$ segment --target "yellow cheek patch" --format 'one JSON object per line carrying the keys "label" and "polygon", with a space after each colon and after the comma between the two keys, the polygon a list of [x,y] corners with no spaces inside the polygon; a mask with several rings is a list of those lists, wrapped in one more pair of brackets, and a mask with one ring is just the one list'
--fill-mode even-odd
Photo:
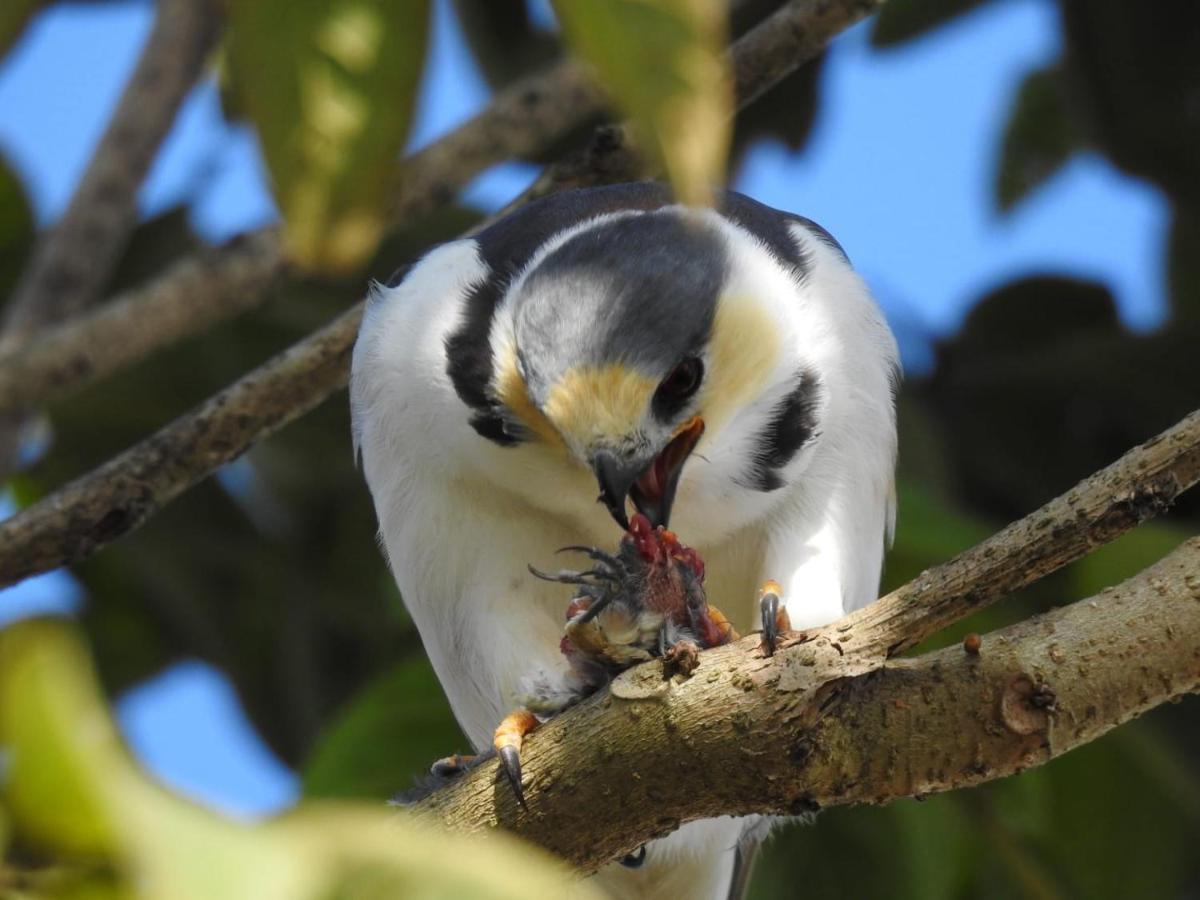
{"label": "yellow cheek patch", "polygon": [[563,442],[559,433],[538,407],[530,399],[525,383],[517,368],[515,354],[509,351],[497,371],[495,388],[498,399],[520,419],[522,423],[548,444],[562,446]]}
{"label": "yellow cheek patch", "polygon": [[727,295],[719,299],[712,329],[709,350],[710,363],[703,387],[701,411],[710,427],[726,421],[733,412],[759,393],[765,386],[778,358],[780,350],[779,326],[762,303],[751,297]]}
{"label": "yellow cheek patch", "polygon": [[545,414],[559,431],[585,447],[600,441],[627,437],[642,419],[657,385],[655,380],[620,364],[612,364],[600,367],[587,367],[571,370],[552,388],[545,405]]}

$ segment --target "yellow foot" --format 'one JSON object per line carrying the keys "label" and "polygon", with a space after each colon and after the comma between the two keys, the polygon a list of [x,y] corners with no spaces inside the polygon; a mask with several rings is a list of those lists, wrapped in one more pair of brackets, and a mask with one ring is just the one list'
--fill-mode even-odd
{"label": "yellow foot", "polygon": [[778,582],[768,579],[759,591],[759,598],[762,632],[761,646],[764,654],[770,657],[774,654],[780,634],[791,630],[791,623],[786,609],[782,602],[782,589]]}
{"label": "yellow foot", "polygon": [[517,800],[522,806],[526,806],[521,780],[520,752],[524,737],[538,727],[539,721],[533,713],[526,709],[518,709],[504,718],[494,733],[493,746],[500,760],[501,767],[504,772]]}

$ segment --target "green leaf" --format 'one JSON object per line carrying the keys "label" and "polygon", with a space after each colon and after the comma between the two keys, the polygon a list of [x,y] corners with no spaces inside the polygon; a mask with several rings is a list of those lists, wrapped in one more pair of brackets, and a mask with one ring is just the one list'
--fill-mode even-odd
{"label": "green leaf", "polygon": [[230,5],[228,72],[240,104],[256,125],[285,225],[285,243],[290,256],[305,267],[327,272],[351,272],[367,260],[379,242],[386,223],[386,211],[398,177],[398,161],[410,125],[423,61],[429,13],[428,0],[327,0],[318,3],[289,0],[246,0]]}
{"label": "green leaf", "polygon": [[722,183],[731,135],[732,80],[724,50],[726,32],[725,5],[717,0],[609,0],[589,3],[555,0],[554,7],[571,47],[592,65],[619,107],[632,117],[642,144],[661,163],[681,202],[702,204],[710,201],[713,187]]}
{"label": "green leaf", "polygon": [[0,155],[0,298],[8,297],[18,278],[35,240],[35,226],[32,209],[20,178],[12,169],[4,158]]}
{"label": "green leaf", "polygon": [[243,900],[292,900],[389,897],[453,898],[476,897],[488,900],[564,896],[598,897],[594,889],[573,882],[564,866],[532,847],[500,833],[481,838],[450,835],[377,804],[307,804],[274,821],[254,825],[227,820],[167,792],[140,772],[125,752],[99,695],[83,645],[68,626],[35,620],[0,633],[0,737],[9,755],[0,810],[11,820],[17,838],[66,874],[74,870],[78,876],[41,896],[137,897],[141,900]]}
{"label": "green leaf", "polygon": [[432,669],[423,654],[416,654],[363,690],[320,737],[303,771],[304,793],[308,796],[356,796],[383,799],[411,786],[414,779],[428,771],[429,765],[440,757],[470,749],[459,730]]}
{"label": "green leaf", "polygon": [[892,46],[924,34],[980,6],[986,0],[889,0],[880,9],[875,19],[871,34],[871,44],[879,48]]}
{"label": "green leaf", "polygon": [[1066,95],[1062,70],[1056,65],[1031,72],[1026,78],[1014,103],[1003,141],[996,186],[997,199],[1002,210],[1008,210],[1036,187],[1051,177],[1084,143],[1083,136],[1073,117]]}

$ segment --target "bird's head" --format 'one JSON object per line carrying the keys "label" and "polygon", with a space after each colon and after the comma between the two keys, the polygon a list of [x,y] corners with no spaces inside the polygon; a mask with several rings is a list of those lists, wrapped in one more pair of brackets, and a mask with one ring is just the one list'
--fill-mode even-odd
{"label": "bird's head", "polygon": [[655,212],[611,217],[564,234],[544,247],[512,283],[505,300],[504,327],[494,333],[495,393],[509,420],[509,433],[550,444],[593,473],[601,502],[623,529],[629,527],[629,502],[655,526],[667,526],[685,466],[691,481],[709,481],[709,495],[730,500],[734,492],[769,491],[773,486],[772,456],[780,441],[777,417],[803,382],[804,420],[792,419],[788,458],[814,430],[817,385],[791,351],[788,318],[779,314],[780,293],[794,295],[795,283],[782,265],[775,264],[766,249],[743,237],[716,214],[673,207]]}

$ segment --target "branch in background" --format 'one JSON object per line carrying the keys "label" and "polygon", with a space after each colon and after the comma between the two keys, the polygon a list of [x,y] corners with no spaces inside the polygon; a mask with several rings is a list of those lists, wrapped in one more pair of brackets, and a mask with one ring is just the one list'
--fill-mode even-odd
{"label": "branch in background", "polygon": [[[987,782],[1040,765],[1163,703],[1200,689],[1200,539],[1191,539],[1162,561],[1112,590],[985,636],[977,653],[958,645],[914,659],[887,661],[842,646],[848,619],[764,659],[756,637],[702,653],[700,666],[689,679],[664,681],[659,660],[622,673],[608,690],[552,721],[529,738],[522,753],[528,809],[520,810],[492,761],[427,798],[415,810],[456,831],[473,832],[503,826],[590,871],[691,820],[727,814],[796,815],[843,803],[883,803]],[[888,627],[859,621],[852,629],[861,647],[879,647],[883,637],[860,631]]]}
{"label": "branch in background", "polygon": [[279,243],[273,231],[263,231],[238,238],[219,248],[211,248],[177,263],[149,286],[122,294],[90,313],[37,333],[25,347],[0,357],[0,413],[30,409],[49,402],[98,377],[109,374],[150,355],[155,350],[231,316],[261,304],[287,269],[279,253]]}
{"label": "branch in background", "polygon": [[[199,76],[219,34],[219,16],[214,0],[160,0],[154,25],[135,69],[65,213],[40,244],[5,309],[3,331],[0,335],[0,354],[20,347],[43,326],[72,316],[93,301],[110,276],[137,220],[137,191],[174,120],[177,110]],[[0,414],[0,482],[15,466],[26,410],[17,409]]]}
{"label": "branch in background", "polygon": [[[258,368],[201,405],[97,469],[72,482],[0,525],[0,585],[10,584],[40,572],[75,562],[143,523],[153,512],[224,464],[245,452],[250,446],[319,404],[346,383],[350,354],[361,315],[361,303],[325,327]],[[754,88],[756,97],[770,86],[766,77],[782,78],[816,55],[838,31],[877,8],[881,0],[792,0],[732,47],[740,87]],[[765,74],[742,81],[743,56],[749,52],[779,54],[780,61],[759,60],[753,70]],[[478,159],[481,148],[462,150],[464,158]],[[769,40],[763,37],[763,29],[779,31]],[[412,169],[413,190],[423,183],[416,176]],[[497,132],[510,133],[511,123]],[[603,183],[599,173],[592,183]]]}
{"label": "branch in background", "polygon": [[[782,6],[736,41],[731,52],[738,109],[745,108],[803,65],[820,55],[832,38],[879,8],[884,0],[858,0],[854,2],[797,2],[793,1]],[[547,168],[525,192],[505,208],[505,213],[535,199],[558,191],[595,184],[597,176],[610,183],[647,177],[646,161],[634,144],[633,131],[628,125],[599,127],[588,146]]]}
{"label": "branch in background", "polygon": [[[277,231],[272,226],[247,233],[221,249],[206,249],[183,259],[147,285],[130,291],[114,301],[115,310],[102,309],[42,331],[32,343],[0,352],[0,415],[33,408],[76,391],[131,364],[172,343],[263,303],[288,273]],[[474,176],[498,162],[543,148],[600,112],[600,96],[574,64],[562,63],[521,81],[496,96],[483,112],[403,162],[404,184],[392,210],[396,222],[411,221],[447,205]],[[125,323],[138,323],[136,339],[123,346],[99,346],[95,338],[110,335]]]}
{"label": "branch in background", "polygon": [[6,309],[6,332],[0,340],[0,348],[10,349],[47,323],[64,319],[91,303],[110,276],[137,220],[137,193],[164,137],[169,132],[179,107],[198,78],[219,34],[219,13],[213,0],[159,0],[154,25],[135,69],[65,213],[41,243]]}

